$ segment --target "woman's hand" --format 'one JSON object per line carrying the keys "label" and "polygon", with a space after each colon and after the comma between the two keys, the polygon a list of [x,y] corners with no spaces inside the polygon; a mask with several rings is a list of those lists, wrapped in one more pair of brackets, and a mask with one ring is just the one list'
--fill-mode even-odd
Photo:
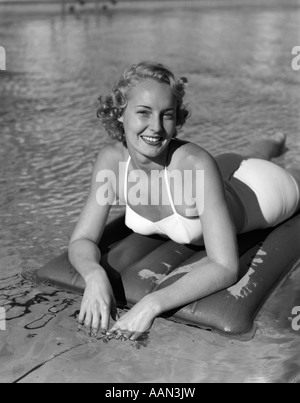
{"label": "woman's hand", "polygon": [[150,295],[145,297],[120,318],[110,330],[107,334],[107,336],[115,335],[117,338],[124,335],[124,337],[134,341],[138,339],[141,335],[150,329],[155,319],[158,315],[158,311],[155,307],[153,299]]}
{"label": "woman's hand", "polygon": [[118,319],[117,309],[111,285],[106,273],[101,267],[100,269],[91,273],[85,278],[86,286],[81,306],[81,308],[78,320],[79,324],[84,325],[90,333],[92,330],[92,335],[96,335],[101,325],[101,329],[104,333],[108,330],[109,326],[110,315],[114,320]]}

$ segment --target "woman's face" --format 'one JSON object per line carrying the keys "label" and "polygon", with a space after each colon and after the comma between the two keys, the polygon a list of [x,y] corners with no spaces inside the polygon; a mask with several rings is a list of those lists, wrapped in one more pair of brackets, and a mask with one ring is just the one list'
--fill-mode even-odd
{"label": "woman's face", "polygon": [[164,151],[175,134],[176,126],[176,119],[177,101],[169,85],[152,79],[148,79],[143,81],[133,88],[129,90],[127,94],[128,104],[120,120],[123,124],[128,149],[139,153],[150,158],[154,158],[160,155]]}

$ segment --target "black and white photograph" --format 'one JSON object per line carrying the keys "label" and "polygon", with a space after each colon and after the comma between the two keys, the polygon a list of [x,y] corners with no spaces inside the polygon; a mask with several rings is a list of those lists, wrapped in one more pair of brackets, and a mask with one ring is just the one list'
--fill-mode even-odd
{"label": "black and white photograph", "polygon": [[100,399],[201,399],[201,384],[300,383],[300,0],[0,0],[0,384],[31,383],[98,383]]}

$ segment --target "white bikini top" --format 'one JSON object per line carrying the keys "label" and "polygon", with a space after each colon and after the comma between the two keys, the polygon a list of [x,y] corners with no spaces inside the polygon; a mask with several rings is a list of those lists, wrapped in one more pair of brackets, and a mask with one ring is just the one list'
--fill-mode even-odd
{"label": "white bikini top", "polygon": [[195,218],[187,218],[177,213],[173,201],[169,183],[167,167],[164,168],[166,186],[169,199],[173,212],[173,214],[159,221],[153,222],[143,217],[137,213],[129,206],[127,194],[128,190],[128,173],[131,157],[129,156],[126,167],[124,185],[124,196],[126,204],[126,213],[125,220],[126,226],[133,230],[136,233],[147,236],[156,234],[166,236],[175,242],[181,244],[197,244],[201,240],[203,235],[201,222],[199,217]]}

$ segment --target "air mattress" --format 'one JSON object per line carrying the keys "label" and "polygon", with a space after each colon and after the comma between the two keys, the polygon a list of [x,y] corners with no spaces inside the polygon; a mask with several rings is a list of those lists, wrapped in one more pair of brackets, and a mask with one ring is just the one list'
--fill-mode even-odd
{"label": "air mattress", "polygon": [[[222,333],[231,336],[240,336],[253,334],[255,327],[255,318],[269,295],[281,282],[300,262],[300,213],[275,228],[251,232],[238,237],[240,264],[239,280],[235,285],[188,305],[167,313],[164,317],[177,321]],[[133,233],[125,225],[124,215],[114,219],[106,227],[99,247],[102,253],[101,264],[108,273],[119,308],[131,307],[145,295],[170,284],[186,274],[192,268],[194,263],[204,262],[206,257],[205,248],[188,245],[181,245],[157,236],[147,237]],[[83,280],[69,262],[67,253],[63,253],[48,263],[37,272],[37,281],[44,282],[78,293],[83,293],[85,285]]]}

